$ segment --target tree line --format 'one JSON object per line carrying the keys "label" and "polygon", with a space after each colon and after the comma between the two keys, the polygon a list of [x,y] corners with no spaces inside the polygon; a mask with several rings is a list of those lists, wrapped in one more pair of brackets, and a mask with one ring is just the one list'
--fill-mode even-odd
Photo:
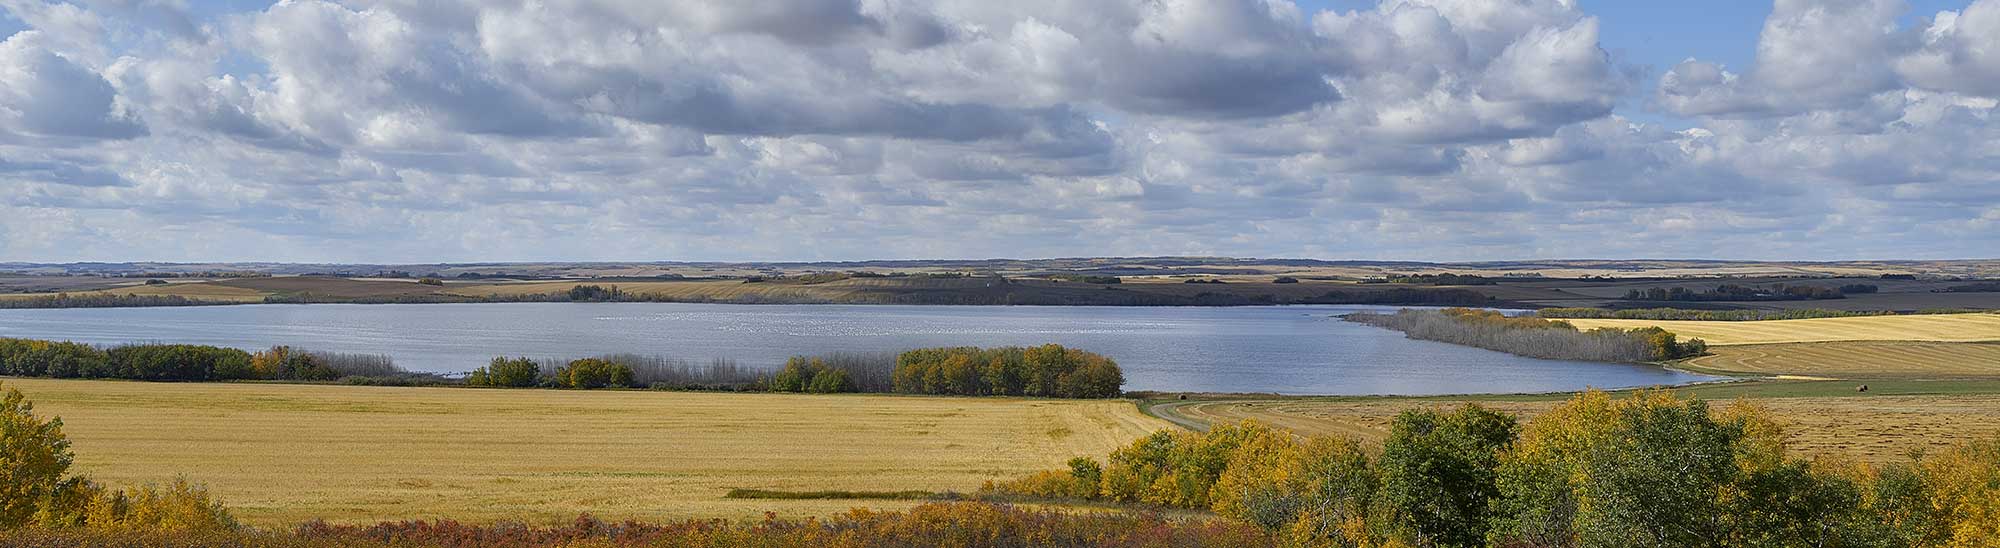
{"label": "tree line", "polygon": [[922,349],[907,351],[898,356],[892,382],[894,391],[905,393],[973,396],[994,395],[1072,398],[1110,398],[1119,396],[1124,380],[1122,372],[1114,361],[1104,356],[1055,344],[1032,347],[1005,347],[993,348],[959,347]]}
{"label": "tree line", "polygon": [[1355,313],[1345,315],[1343,319],[1404,332],[1408,338],[1445,342],[1499,351],[1534,358],[1633,363],[1671,360],[1703,354],[1707,351],[1706,343],[1698,338],[1682,342],[1672,333],[1657,327],[1630,329],[1604,328],[1582,331],[1567,322],[1530,316],[1508,316],[1496,311],[1460,308],[1441,310],[1401,310],[1393,314]]}
{"label": "tree line", "polygon": [[1364,280],[1364,283],[1382,283],[1432,285],[1497,285],[1497,280],[1478,275],[1447,273],[1439,274],[1390,274],[1380,279]]}
{"label": "tree line", "polygon": [[1600,391],[1584,393],[1523,425],[1513,416],[1470,405],[1455,410],[1413,409],[1399,413],[1379,448],[1338,436],[1304,438],[1255,422],[1218,426],[1205,433],[1161,431],[1114,452],[1104,461],[1079,456],[1062,469],[986,486],[986,493],[1030,499],[1072,499],[1208,510],[1260,527],[1285,546],[1496,548],[1649,547],[1883,547],[1904,548],[2000,546],[2000,437],[1880,467],[1836,459],[1806,459],[1787,454],[1784,428],[1767,410],[1742,402],[1721,409],[1665,391],[1647,391],[1618,399]]}
{"label": "tree line", "polygon": [[1775,301],[1843,299],[1848,294],[1876,293],[1879,287],[1869,284],[1850,284],[1834,287],[1774,284],[1769,287],[1760,287],[1731,284],[1724,284],[1708,290],[1693,290],[1683,287],[1636,289],[1629,290],[1624,296],[1623,300],[1668,301]]}
{"label": "tree line", "polygon": [[156,381],[291,380],[300,381],[334,381],[349,377],[373,377],[411,375],[394,365],[387,356],[306,351],[286,346],[278,346],[255,353],[233,348],[184,344],[126,344],[104,347],[73,342],[7,338],[0,338],[0,374],[11,376],[63,378],[105,378]]}
{"label": "tree line", "polygon": [[206,306],[239,304],[234,302],[192,299],[176,295],[144,295],[97,293],[79,294],[59,293],[54,295],[32,295],[0,297],[0,309],[88,308],[151,307],[184,306]]}
{"label": "tree line", "polygon": [[1760,310],[1705,310],[1666,308],[1626,309],[1616,310],[1597,308],[1545,308],[1536,311],[1536,316],[1549,319],[1629,319],[1683,321],[1752,321],[1896,315],[1891,311],[1851,311],[1820,309]]}

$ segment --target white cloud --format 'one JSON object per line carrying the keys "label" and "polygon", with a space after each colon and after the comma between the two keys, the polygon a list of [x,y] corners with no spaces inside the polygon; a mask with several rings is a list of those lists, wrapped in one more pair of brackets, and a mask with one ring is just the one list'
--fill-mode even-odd
{"label": "white cloud", "polygon": [[[1572,0],[1387,0],[1367,10],[1309,13],[1286,0],[937,0],[790,0],[779,2],[288,0],[258,11],[200,21],[169,2],[0,0],[0,6],[32,28],[0,42],[0,255],[29,259],[477,260],[482,259],[779,259],[1209,253],[1238,255],[1454,259],[1538,256],[1764,256],[1969,255],[1992,247],[1993,203],[2000,200],[2000,134],[1994,128],[2000,0],[1981,0],[1904,27],[1895,1],[1778,2],[1747,68],[1690,58],[1644,91],[1599,43],[1604,26]],[[1689,118],[1697,128],[1664,127],[1624,108],[1639,103]]]}

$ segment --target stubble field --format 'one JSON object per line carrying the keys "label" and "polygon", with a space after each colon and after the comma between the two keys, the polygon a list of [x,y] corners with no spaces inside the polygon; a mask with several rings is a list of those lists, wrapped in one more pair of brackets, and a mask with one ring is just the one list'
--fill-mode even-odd
{"label": "stubble field", "polygon": [[754,518],[769,510],[788,516],[832,514],[854,507],[902,508],[919,501],[865,500],[743,500],[722,498],[731,489],[889,491],[970,491],[989,481],[1058,466],[1073,455],[1100,455],[1169,424],[1141,413],[1128,401],[1064,401],[988,398],[405,388],[262,384],[183,384],[5,378],[4,384],[24,391],[42,416],[60,416],[77,453],[77,470],[110,485],[164,483],[179,475],[208,484],[240,519],[258,525],[287,525],[314,518],[345,522],[414,518],[565,520],[584,512],[608,519]]}

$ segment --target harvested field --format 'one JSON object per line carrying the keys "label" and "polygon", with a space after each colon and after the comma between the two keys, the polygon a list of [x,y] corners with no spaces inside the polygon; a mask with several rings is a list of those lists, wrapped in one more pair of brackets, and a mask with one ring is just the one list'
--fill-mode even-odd
{"label": "harvested field", "polygon": [[[141,283],[130,283],[116,287],[86,291],[71,291],[66,293],[74,296],[107,295],[177,296],[200,301],[219,301],[249,303],[261,302],[267,293],[253,289],[226,286],[210,282],[175,282],[161,285],[145,285]],[[23,294],[0,294],[0,299],[54,296],[59,293],[25,293]]]}
{"label": "harvested field", "polygon": [[1129,401],[1066,401],[990,398],[413,388],[261,384],[192,384],[26,379],[5,379],[35,402],[37,414],[61,417],[76,452],[78,470],[115,486],[165,481],[179,475],[207,483],[240,517],[253,524],[278,525],[316,518],[347,522],[418,518],[563,520],[587,512],[607,519],[753,518],[768,510],[791,516],[832,514],[854,507],[904,508],[921,500],[763,500],[722,498],[732,489],[811,491],[974,490],[985,481],[1055,467],[1074,455],[1102,455],[1168,423],[1142,414]]}
{"label": "harvested field", "polygon": [[2000,343],[1943,343],[1900,341],[1863,341],[1721,346],[1712,348],[1712,354],[1690,359],[1683,363],[1685,368],[1702,372],[1775,376],[1788,375],[1853,379],[1884,378],[2000,378]]}
{"label": "harvested field", "polygon": [[335,298],[362,298],[433,294],[439,292],[437,287],[414,283],[414,280],[380,279],[354,279],[334,277],[270,277],[234,279],[210,282],[213,285],[257,291],[269,295],[297,295],[308,294],[320,297]]}
{"label": "harvested field", "polygon": [[1672,321],[1605,319],[1584,319],[1566,320],[1581,329],[1610,327],[1617,328],[1661,327],[1684,338],[1700,338],[1713,345],[1759,344],[1840,341],[1921,341],[1954,342],[2000,341],[2000,313],[1972,313],[1965,314],[1912,315],[1753,321]]}

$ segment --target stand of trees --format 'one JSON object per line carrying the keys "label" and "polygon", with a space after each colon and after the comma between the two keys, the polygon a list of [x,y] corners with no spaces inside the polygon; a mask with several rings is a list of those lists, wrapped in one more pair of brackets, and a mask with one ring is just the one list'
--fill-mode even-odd
{"label": "stand of trees", "polygon": [[1381,280],[1382,283],[1432,285],[1493,285],[1497,284],[1496,280],[1477,275],[1446,273],[1442,274],[1395,274],[1389,275]]}
{"label": "stand of trees", "polygon": [[1876,285],[1862,284],[1849,284],[1834,288],[1817,286],[1774,284],[1767,288],[1730,284],[1725,284],[1709,290],[1697,291],[1683,287],[1636,289],[1628,291],[1623,298],[1627,300],[1668,301],[1776,301],[1842,299],[1847,294],[1874,293],[1878,289]]}
{"label": "stand of trees", "polygon": [[1656,327],[1629,329],[1602,328],[1582,332],[1569,323],[1530,316],[1508,316],[1495,311],[1460,308],[1441,310],[1401,310],[1394,314],[1358,313],[1346,315],[1344,319],[1404,332],[1410,338],[1459,344],[1536,358],[1635,363],[1670,360],[1706,353],[1706,343],[1698,338],[1681,343],[1674,334]]}
{"label": "stand of trees", "polygon": [[1385,291],[1329,291],[1315,299],[1308,299],[1306,304],[1361,304],[1406,305],[1472,306],[1483,306],[1495,301],[1493,297],[1469,289],[1439,289],[1398,287]]}
{"label": "stand of trees", "polygon": [[331,381],[349,377],[410,376],[385,356],[301,351],[291,347],[279,346],[254,354],[237,349],[202,345],[170,344],[131,344],[103,347],[70,342],[0,338],[0,374],[29,377],[74,378],[108,378],[157,381],[286,380],[309,381]]}
{"label": "stand of trees", "polygon": [[535,387],[585,389],[616,387],[620,388],[643,387],[636,379],[636,373],[630,366],[603,358],[586,358],[568,361],[559,365],[545,364],[526,357],[514,358],[496,357],[486,366],[475,370],[467,376],[465,383],[471,386],[517,388]]}
{"label": "stand of trees", "polygon": [[1628,309],[1618,310],[1594,308],[1547,308],[1536,311],[1536,317],[1552,319],[1618,319],[1720,321],[1749,321],[1824,318],[1893,315],[1897,313],[1888,311],[1849,311],[1818,309],[1767,310],[1702,310],[1667,308]]}
{"label": "stand of trees", "polygon": [[1062,281],[1108,285],[1123,283],[1120,277],[1113,275],[1095,275],[1073,274],[1061,274],[1050,276],[1050,279]]}
{"label": "stand of trees", "polygon": [[763,391],[828,393],[851,392],[888,392],[892,390],[891,373],[895,365],[895,355],[886,353],[834,353],[822,356],[797,356],[789,359],[783,368],[775,372],[742,366],[731,360],[716,359],[703,366],[655,355],[613,354],[573,360],[545,360],[499,357],[468,375],[464,382],[471,386],[521,388],[645,388],[673,390]]}
{"label": "stand of trees", "polygon": [[982,492],[997,497],[1125,502],[1160,507],[1207,509],[1265,530],[1282,546],[1473,548],[1478,547],[1885,547],[1906,548],[2000,546],[2000,438],[1878,467],[1833,459],[1808,460],[1787,454],[1784,429],[1765,410],[1744,402],[1713,411],[1705,402],[1655,390],[1618,399],[1601,392],[1588,392],[1527,423],[1471,404],[1456,410],[1408,410],[1397,417],[1379,450],[1343,437],[1298,438],[1288,432],[1253,422],[1215,427],[1206,433],[1172,430],[1155,433],[1111,454],[1105,462],[1079,457],[1061,469],[989,486]]}
{"label": "stand of trees", "polygon": [[973,347],[934,348],[908,351],[898,356],[893,378],[893,390],[904,393],[959,395],[999,395],[1074,398],[1110,398],[1119,396],[1124,379],[1116,363],[1104,356],[1055,344],[1033,347],[1006,347],[985,349]]}
{"label": "stand of trees", "polygon": [[1984,292],[2000,292],[2000,282],[1979,282],[1977,283],[1965,284],[1948,287],[1944,289],[1938,290],[1938,292],[1952,292],[1961,293]]}

